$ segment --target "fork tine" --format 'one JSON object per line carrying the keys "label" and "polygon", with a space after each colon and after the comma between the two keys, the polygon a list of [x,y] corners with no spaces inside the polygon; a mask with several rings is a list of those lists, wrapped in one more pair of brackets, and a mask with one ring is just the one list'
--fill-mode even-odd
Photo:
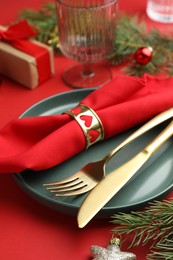
{"label": "fork tine", "polygon": [[55,195],[56,197],[69,196],[73,196],[82,194],[90,190],[91,188],[91,186],[85,185],[84,187],[79,189],[75,189],[75,190],[71,192],[69,191],[68,193],[68,191],[61,193],[56,193]]}
{"label": "fork tine", "polygon": [[73,181],[64,182],[60,183],[54,185],[56,186],[51,186],[50,188],[50,184],[47,188],[47,190],[55,190],[63,188],[67,188],[72,186],[77,185],[82,182],[79,178],[77,180],[77,178]]}
{"label": "fork tine", "polygon": [[98,182],[96,179],[92,178],[92,177],[91,173],[90,176],[88,173],[79,171],[74,175],[66,178],[62,180],[55,182],[47,183],[43,186],[46,186],[47,191],[48,190],[56,196],[72,196],[85,193],[92,189]]}
{"label": "fork tine", "polygon": [[61,187],[57,187],[53,189],[49,189],[51,193],[52,192],[53,193],[58,192],[71,191],[76,190],[82,188],[86,186],[86,184],[82,182],[80,182],[76,185],[66,186]]}
{"label": "fork tine", "polygon": [[79,179],[77,172],[75,175],[71,176],[59,181],[47,183],[43,184],[43,186],[47,186],[58,185],[71,182],[77,180],[75,179]]}

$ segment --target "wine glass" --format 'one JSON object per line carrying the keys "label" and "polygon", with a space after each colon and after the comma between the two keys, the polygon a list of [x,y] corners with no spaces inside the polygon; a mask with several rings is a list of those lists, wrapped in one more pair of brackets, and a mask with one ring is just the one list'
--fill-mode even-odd
{"label": "wine glass", "polygon": [[117,0],[56,0],[57,17],[58,21],[59,40],[60,48],[63,54],[69,58],[78,62],[78,64],[71,67],[63,72],[63,78],[66,83],[72,87],[79,88],[99,87],[111,79],[111,73],[107,66],[103,62],[109,58],[115,45],[116,29],[117,7]]}

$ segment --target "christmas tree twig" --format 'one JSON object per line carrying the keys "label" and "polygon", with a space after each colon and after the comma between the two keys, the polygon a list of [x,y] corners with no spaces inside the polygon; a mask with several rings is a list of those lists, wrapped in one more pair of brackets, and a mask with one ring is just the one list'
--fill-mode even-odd
{"label": "christmas tree twig", "polygon": [[156,201],[150,204],[145,210],[141,211],[132,212],[128,214],[124,213],[114,214],[111,222],[116,226],[112,230],[113,234],[125,235],[125,240],[132,236],[133,238],[131,243],[129,247],[140,245],[138,244],[144,245],[152,241],[151,252],[147,257],[148,260],[153,260],[160,259],[169,260],[173,259],[173,199],[169,199],[171,200]]}

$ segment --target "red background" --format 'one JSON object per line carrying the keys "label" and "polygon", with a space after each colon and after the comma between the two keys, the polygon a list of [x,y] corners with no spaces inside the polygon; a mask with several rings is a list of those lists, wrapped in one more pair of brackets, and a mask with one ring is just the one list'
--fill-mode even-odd
{"label": "red background", "polygon": [[[0,175],[0,260],[7,260],[11,259],[18,260],[55,260],[59,259],[84,260],[90,259],[90,246],[94,244],[106,247],[111,237],[110,231],[113,227],[108,220],[98,221],[94,220],[83,229],[77,227],[76,219],[50,210],[34,201],[21,190],[10,175]],[[44,98],[60,92],[72,90],[71,88],[65,85],[61,78],[62,71],[72,62],[65,58],[55,56],[55,76],[34,90],[30,90],[4,77],[0,89],[0,128],[12,119],[17,117],[25,110],[33,104]],[[46,1],[40,0],[6,0],[0,2],[0,24],[5,26],[15,20],[21,9],[31,8],[36,10]],[[120,0],[120,9],[130,14],[138,13],[144,16],[148,24],[154,24],[161,29],[165,29],[166,25],[156,24],[150,21],[145,15],[146,4],[146,0],[134,0],[128,1],[124,0]],[[129,249],[137,254],[137,259],[142,260],[146,259],[146,255],[149,251],[147,246]],[[116,68],[111,68],[114,74],[119,72]],[[123,246],[123,250],[128,251],[127,244]],[[169,196],[170,198],[173,194],[172,192]]]}

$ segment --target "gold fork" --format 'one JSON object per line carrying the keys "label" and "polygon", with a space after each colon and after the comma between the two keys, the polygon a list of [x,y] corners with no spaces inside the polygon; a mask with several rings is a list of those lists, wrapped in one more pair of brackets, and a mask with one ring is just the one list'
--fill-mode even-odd
{"label": "gold fork", "polygon": [[49,191],[55,194],[55,196],[69,196],[78,195],[87,192],[95,187],[102,178],[104,177],[105,173],[105,169],[107,164],[113,155],[114,155],[122,148],[126,145],[140,136],[152,128],[161,123],[172,117],[173,117],[173,108],[171,108],[163,112],[152,119],[141,127],[121,143],[114,149],[108,153],[105,157],[100,160],[93,162],[90,163],[86,165],[76,173],[74,175],[59,181],[43,184]]}

